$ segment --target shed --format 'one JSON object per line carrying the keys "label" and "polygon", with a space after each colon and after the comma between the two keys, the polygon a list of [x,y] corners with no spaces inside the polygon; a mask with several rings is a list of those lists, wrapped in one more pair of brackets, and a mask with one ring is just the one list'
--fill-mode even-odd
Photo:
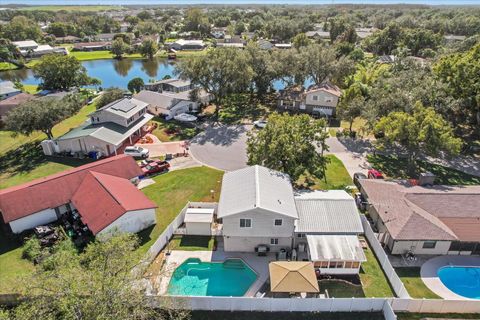
{"label": "shed", "polygon": [[215,209],[213,208],[188,208],[186,211],[184,222],[186,226],[186,235],[205,235],[210,236],[212,227],[213,217]]}

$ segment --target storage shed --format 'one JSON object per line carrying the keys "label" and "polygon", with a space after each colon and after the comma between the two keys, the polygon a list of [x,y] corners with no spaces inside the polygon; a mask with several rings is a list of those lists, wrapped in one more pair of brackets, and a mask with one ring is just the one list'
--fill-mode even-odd
{"label": "storage shed", "polygon": [[186,226],[186,235],[203,235],[210,236],[212,232],[211,230],[212,226],[213,219],[215,208],[188,208],[186,211],[184,222]]}

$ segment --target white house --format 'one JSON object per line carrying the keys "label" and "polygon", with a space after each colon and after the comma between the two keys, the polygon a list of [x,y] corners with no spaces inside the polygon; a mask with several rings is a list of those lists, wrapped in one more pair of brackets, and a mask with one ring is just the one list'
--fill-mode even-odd
{"label": "white house", "polygon": [[203,50],[206,46],[206,44],[202,41],[204,40],[191,40],[179,39],[169,45],[170,48],[176,50]]}
{"label": "white house", "polygon": [[0,84],[0,100],[2,100],[13,96],[21,93],[21,90],[17,88],[15,88],[15,84],[13,82],[9,81],[1,81]]}
{"label": "white house", "polygon": [[257,165],[226,173],[223,178],[217,217],[223,221],[223,235],[225,251],[255,252],[259,246],[267,246],[271,252],[276,252],[286,248],[291,248],[294,224],[298,217],[293,196],[293,189],[288,175]]}
{"label": "white house", "polygon": [[27,40],[25,41],[18,41],[12,42],[17,48],[17,49],[22,56],[27,56],[36,57],[41,56],[46,54],[55,53],[68,54],[68,52],[65,48],[61,47],[52,47],[48,44],[42,45],[32,40]]}

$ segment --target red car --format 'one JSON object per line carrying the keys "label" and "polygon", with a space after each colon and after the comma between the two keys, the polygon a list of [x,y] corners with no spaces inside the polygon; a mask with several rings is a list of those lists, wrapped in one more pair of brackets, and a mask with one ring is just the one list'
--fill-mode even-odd
{"label": "red car", "polygon": [[153,174],[160,173],[167,171],[170,166],[169,162],[163,161],[159,161],[157,162],[151,162],[149,163],[145,166],[141,168],[144,176],[148,176]]}
{"label": "red car", "polygon": [[368,178],[371,179],[384,179],[383,175],[382,174],[382,173],[377,170],[373,169],[369,169],[371,170],[368,170]]}

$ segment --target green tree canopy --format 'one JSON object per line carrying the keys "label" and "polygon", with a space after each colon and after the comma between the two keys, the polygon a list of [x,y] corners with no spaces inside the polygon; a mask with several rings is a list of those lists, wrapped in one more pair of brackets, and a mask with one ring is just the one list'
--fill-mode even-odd
{"label": "green tree canopy", "polygon": [[437,114],[433,108],[424,108],[421,103],[418,102],[413,113],[399,112],[393,112],[379,120],[375,127],[374,131],[379,138],[377,142],[380,148],[385,148],[391,146],[398,146],[404,149],[407,153],[410,173],[413,174],[416,170],[416,160],[420,155],[424,155],[436,157],[442,152],[452,155],[456,155],[460,152],[462,144],[461,139],[454,137],[452,128],[448,122],[443,119],[441,115]]}
{"label": "green tree canopy", "polygon": [[49,54],[41,57],[38,63],[34,65],[33,70],[35,78],[40,79],[42,81],[39,86],[43,89],[52,90],[68,90],[74,87],[78,87],[91,84],[93,80],[87,74],[85,67],[74,57],[69,55],[53,54]]}
{"label": "green tree canopy", "polygon": [[56,98],[41,98],[28,101],[22,104],[18,107],[9,112],[5,125],[6,129],[14,132],[14,134],[20,134],[29,135],[36,131],[40,131],[46,134],[49,139],[53,139],[53,135],[52,130],[55,125],[66,118],[71,116],[78,112],[82,106],[81,100],[78,95],[68,95],[60,100]]}
{"label": "green tree canopy", "polygon": [[[297,181],[301,175],[312,175],[318,178],[324,178],[327,159],[322,155],[324,151],[328,151],[328,146],[324,143],[329,134],[325,131],[326,124],[324,120],[313,120],[309,115],[297,115],[291,116],[287,114],[275,114],[268,116],[268,123],[266,127],[258,131],[253,131],[249,132],[247,143],[248,165],[260,165],[289,174],[293,182]],[[317,148],[322,148],[322,153],[317,152]]]}
{"label": "green tree canopy", "polygon": [[147,57],[152,60],[154,56],[158,50],[158,47],[154,40],[150,38],[145,38],[147,39],[144,39],[140,46],[139,51],[140,52],[142,56]]}
{"label": "green tree canopy", "polygon": [[122,89],[114,87],[110,87],[112,88],[107,88],[97,100],[97,101],[96,105],[98,109],[112,102],[122,98],[124,97],[124,92]]}
{"label": "green tree canopy", "polygon": [[136,77],[129,81],[127,87],[129,91],[133,93],[137,93],[141,91],[144,86],[144,82],[142,78],[138,77]]}
{"label": "green tree canopy", "polygon": [[111,51],[117,59],[121,59],[126,52],[127,52],[129,48],[128,44],[124,42],[124,40],[120,37],[118,37],[112,42],[111,47]]}
{"label": "green tree canopy", "polygon": [[40,28],[36,22],[24,16],[20,15],[12,18],[12,20],[7,24],[0,29],[3,37],[8,39],[12,41],[33,40],[38,40],[42,37],[42,33]]}

